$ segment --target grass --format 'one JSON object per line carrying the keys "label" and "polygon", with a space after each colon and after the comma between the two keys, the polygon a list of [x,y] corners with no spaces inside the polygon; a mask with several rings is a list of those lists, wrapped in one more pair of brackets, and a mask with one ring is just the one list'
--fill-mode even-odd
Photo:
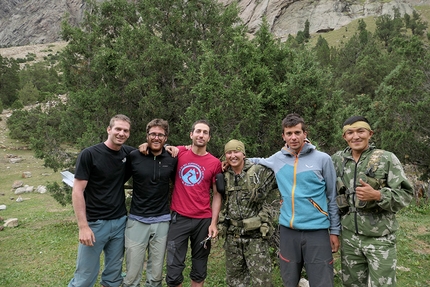
{"label": "grass", "polygon": [[[358,30],[358,23],[359,19],[357,19],[352,21],[347,25],[339,29],[326,33],[312,34],[308,44],[309,47],[314,47],[320,35],[329,43],[329,47],[338,47],[349,40]],[[362,19],[366,24],[366,29],[373,33],[376,28],[375,19],[372,15],[371,17],[367,17]]]}
{"label": "grass", "polygon": [[[309,47],[314,47],[320,35],[327,41],[330,47],[338,47],[349,40],[358,30],[358,23],[359,19],[355,19],[345,26],[339,29],[335,30],[325,33],[312,34],[308,44]],[[421,16],[422,21],[429,23],[430,21],[430,5],[424,5],[422,6],[416,6],[414,7]],[[366,23],[366,29],[373,34],[376,29],[376,16],[369,16],[361,19]],[[426,38],[425,36],[422,37]]]}

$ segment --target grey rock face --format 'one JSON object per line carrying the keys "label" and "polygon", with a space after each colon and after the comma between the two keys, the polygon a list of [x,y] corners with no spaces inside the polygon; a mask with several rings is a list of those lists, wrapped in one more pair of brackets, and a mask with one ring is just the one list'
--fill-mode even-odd
{"label": "grey rock face", "polygon": [[[304,28],[305,21],[309,20],[311,33],[328,31],[338,29],[355,19],[370,16],[377,16],[385,14],[393,14],[392,7],[398,7],[401,14],[407,13],[412,14],[413,9],[411,5],[430,5],[430,0],[391,0],[390,2],[373,0],[360,1],[354,0],[342,1],[326,0],[216,0],[226,6],[236,1],[240,9],[240,16],[248,28],[249,34],[254,34],[260,27],[263,17],[266,17],[272,32],[277,38],[286,39],[289,34],[293,35]],[[61,23],[66,14],[70,15],[71,24],[77,24],[82,20],[86,5],[84,0],[1,0],[0,11],[0,47],[5,47],[49,43],[61,41]],[[100,2],[105,0],[96,0]]]}
{"label": "grey rock face", "polygon": [[[294,35],[299,31],[304,29],[306,20],[310,21],[310,33],[325,32],[338,29],[348,24],[353,20],[370,16],[378,16],[386,14],[393,15],[393,7],[398,8],[401,15],[405,13],[412,14],[413,8],[410,0],[393,0],[389,2],[372,0],[362,1],[310,0],[275,0],[271,1],[267,0],[218,0],[226,6],[236,1],[240,10],[240,16],[243,21],[248,27],[248,32],[252,34],[256,32],[261,24],[263,17],[266,17],[268,23],[271,28],[271,32],[278,38],[285,40],[289,34]],[[430,0],[423,0],[421,5],[430,4]]]}
{"label": "grey rock face", "polygon": [[58,42],[61,38],[60,34],[61,30],[61,23],[66,13],[70,14],[73,23],[76,24],[82,20],[83,11],[84,7],[83,0],[33,0],[29,1],[21,0],[2,0],[0,7],[0,46],[17,46],[34,44]]}

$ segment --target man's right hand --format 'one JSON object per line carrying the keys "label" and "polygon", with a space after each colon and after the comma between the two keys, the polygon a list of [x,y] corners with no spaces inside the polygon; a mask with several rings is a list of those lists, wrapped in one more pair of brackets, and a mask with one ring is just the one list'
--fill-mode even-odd
{"label": "man's right hand", "polygon": [[225,172],[230,165],[229,164],[227,161],[222,161],[222,171]]}
{"label": "man's right hand", "polygon": [[145,155],[148,155],[148,143],[144,143],[138,146],[140,147],[138,148],[141,153]]}
{"label": "man's right hand", "polygon": [[178,148],[175,146],[167,146],[165,147],[166,151],[170,153],[172,157],[176,157],[177,156],[179,152],[179,148]]}

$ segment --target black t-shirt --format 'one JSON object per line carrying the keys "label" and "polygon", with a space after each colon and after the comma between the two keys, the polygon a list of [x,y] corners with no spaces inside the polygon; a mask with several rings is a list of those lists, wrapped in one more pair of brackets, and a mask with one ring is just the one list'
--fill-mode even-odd
{"label": "black t-shirt", "polygon": [[137,150],[130,153],[130,161],[127,163],[131,165],[131,169],[133,180],[133,195],[131,205],[130,214],[145,217],[154,217],[169,214],[170,210],[169,205],[169,192],[170,190],[169,183],[174,181],[177,162],[177,158],[173,158],[163,147],[163,151],[160,155],[155,156],[150,153],[145,156]]}
{"label": "black t-shirt", "polygon": [[108,148],[103,142],[85,149],[81,152],[77,160],[75,178],[88,181],[84,194],[86,206],[86,215],[88,221],[116,219],[126,215],[125,196],[124,187],[127,155],[136,148],[123,145],[119,151],[115,151]]}

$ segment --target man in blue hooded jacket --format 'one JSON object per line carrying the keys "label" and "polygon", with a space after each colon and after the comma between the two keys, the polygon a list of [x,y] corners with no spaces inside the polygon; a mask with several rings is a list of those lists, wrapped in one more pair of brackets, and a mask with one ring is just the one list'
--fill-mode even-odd
{"label": "man in blue hooded jacket", "polygon": [[280,251],[279,255],[282,280],[285,287],[296,287],[300,279],[302,267],[305,267],[310,285],[314,287],[322,287],[333,286],[333,252],[337,252],[339,248],[340,221],[336,201],[336,174],[330,155],[319,151],[307,141],[307,134],[305,122],[298,114],[288,114],[282,122],[283,131],[282,136],[286,144],[280,151],[266,159],[258,158],[249,159],[254,163],[263,165],[273,169],[282,198],[282,202],[279,220],[280,226]]}

